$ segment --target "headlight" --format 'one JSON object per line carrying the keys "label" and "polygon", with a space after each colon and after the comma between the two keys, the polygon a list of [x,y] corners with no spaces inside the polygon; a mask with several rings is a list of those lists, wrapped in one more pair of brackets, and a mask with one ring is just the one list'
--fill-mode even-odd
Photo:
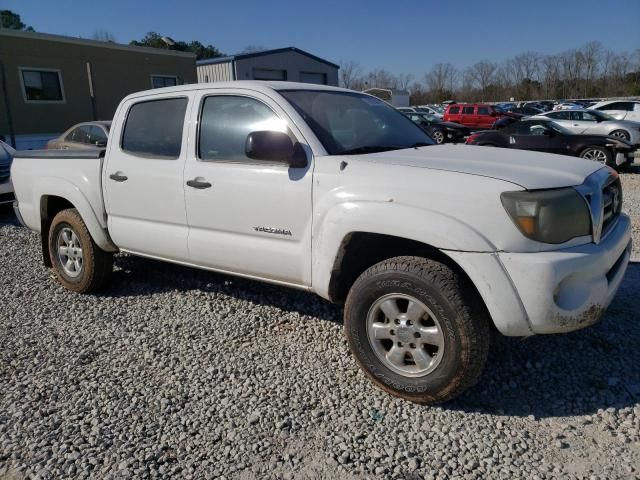
{"label": "headlight", "polygon": [[592,234],[591,217],[586,201],[574,188],[563,188],[551,190],[506,192],[500,195],[504,207],[519,230],[528,238],[541,242],[555,244],[563,243],[573,238]]}

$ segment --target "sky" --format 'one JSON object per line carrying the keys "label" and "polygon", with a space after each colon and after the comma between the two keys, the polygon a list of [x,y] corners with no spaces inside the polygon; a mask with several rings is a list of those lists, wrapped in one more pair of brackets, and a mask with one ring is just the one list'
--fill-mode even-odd
{"label": "sky", "polygon": [[286,0],[250,1],[178,0],[0,0],[0,9],[9,9],[21,15],[23,22],[34,27],[36,31],[89,38],[98,30],[108,31],[122,44],[141,37],[151,30],[178,40],[198,40],[204,44],[212,44],[226,54],[236,53],[248,46],[271,48],[294,46],[336,63],[354,60],[366,71],[382,67],[395,74],[411,73],[419,79],[435,64],[449,62],[461,69],[483,59],[498,62],[526,51],[551,54],[574,48],[594,40],[615,51],[631,51],[640,48],[640,0],[616,0],[614,12],[610,0],[456,0],[352,1],[346,0],[300,1]]}

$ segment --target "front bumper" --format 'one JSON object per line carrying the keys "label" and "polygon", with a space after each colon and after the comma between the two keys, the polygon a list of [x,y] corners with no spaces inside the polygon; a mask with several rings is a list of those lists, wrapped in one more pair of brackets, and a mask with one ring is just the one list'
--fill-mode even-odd
{"label": "front bumper", "polygon": [[621,283],[629,261],[631,252],[631,224],[628,215],[621,214],[615,224],[598,245],[593,243],[560,250],[529,253],[515,253],[499,252],[495,253],[443,251],[463,269],[478,290],[497,329],[506,336],[528,336],[534,334],[562,333],[584,328],[597,322],[613,299]]}
{"label": "front bumper", "polygon": [[9,182],[0,183],[0,204],[12,203],[15,199],[12,182],[8,181]]}
{"label": "front bumper", "polygon": [[526,312],[532,333],[540,334],[569,332],[594,324],[599,320],[613,299],[621,283],[631,255],[631,222],[627,215],[621,214],[616,224],[598,245],[592,243],[568,249],[535,253],[500,253],[499,258],[516,289]]}
{"label": "front bumper", "polygon": [[616,166],[622,166],[620,165],[630,164],[634,162],[635,156],[634,158],[635,151],[631,150],[633,151],[620,152],[616,153],[616,157],[615,160]]}

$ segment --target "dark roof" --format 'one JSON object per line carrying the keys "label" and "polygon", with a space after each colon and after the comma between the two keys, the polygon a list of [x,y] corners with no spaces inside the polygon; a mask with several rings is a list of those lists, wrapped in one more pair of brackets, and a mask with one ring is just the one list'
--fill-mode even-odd
{"label": "dark roof", "polygon": [[63,43],[106,48],[154,54],[179,56],[190,57],[195,59],[196,55],[191,52],[186,52],[157,48],[146,47],[87,39],[46,33],[21,31],[3,28],[0,28],[0,36],[6,36],[22,38]]}
{"label": "dark roof", "polygon": [[284,47],[284,48],[264,50],[250,52],[202,60],[196,62],[197,65],[204,65],[229,62],[230,61],[274,54],[292,51],[303,55],[336,68],[340,68],[338,65],[316,56],[295,47]]}

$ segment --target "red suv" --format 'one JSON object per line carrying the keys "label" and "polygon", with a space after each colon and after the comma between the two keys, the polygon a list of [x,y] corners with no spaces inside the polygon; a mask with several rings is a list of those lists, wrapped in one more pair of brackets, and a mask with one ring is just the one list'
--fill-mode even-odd
{"label": "red suv", "polygon": [[493,105],[485,104],[450,104],[446,109],[443,120],[458,123],[468,127],[485,128],[491,128],[496,120],[506,115],[497,110]]}

